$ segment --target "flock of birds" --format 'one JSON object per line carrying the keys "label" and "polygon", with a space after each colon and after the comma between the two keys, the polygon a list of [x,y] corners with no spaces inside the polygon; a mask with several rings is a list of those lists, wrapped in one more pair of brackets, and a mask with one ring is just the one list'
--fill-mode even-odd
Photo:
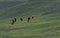
{"label": "flock of birds", "polygon": [[[17,18],[16,18],[12,19],[11,25],[12,24],[13,25],[17,20]],[[29,22],[31,18],[29,17],[28,16],[27,22]],[[23,18],[20,18],[21,21],[23,21]],[[32,19],[34,18],[33,16]]]}

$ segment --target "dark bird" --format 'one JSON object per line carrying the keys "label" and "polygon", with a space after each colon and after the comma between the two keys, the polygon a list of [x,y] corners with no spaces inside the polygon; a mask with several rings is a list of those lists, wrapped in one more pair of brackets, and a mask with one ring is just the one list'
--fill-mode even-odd
{"label": "dark bird", "polygon": [[13,25],[14,24],[14,20],[13,19],[11,24]]}
{"label": "dark bird", "polygon": [[14,22],[16,22],[16,20],[18,19],[14,18]]}
{"label": "dark bird", "polygon": [[30,21],[30,17],[28,17],[28,23]]}
{"label": "dark bird", "polygon": [[21,21],[23,21],[23,18],[20,18]]}
{"label": "dark bird", "polygon": [[31,18],[34,19],[34,17]]}

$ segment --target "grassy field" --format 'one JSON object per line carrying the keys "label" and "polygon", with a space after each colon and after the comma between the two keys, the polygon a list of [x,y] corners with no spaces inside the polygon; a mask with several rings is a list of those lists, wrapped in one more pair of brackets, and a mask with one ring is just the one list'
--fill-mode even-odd
{"label": "grassy field", "polygon": [[[60,38],[60,9],[59,4],[60,6],[60,1],[58,0],[28,0],[30,1],[25,1],[24,3],[23,0],[21,4],[21,2],[13,6],[1,9],[0,10],[0,38]],[[15,16],[17,19],[17,21],[13,24],[15,25],[11,25],[11,21]],[[34,19],[31,19],[30,22],[27,22],[27,18],[30,17],[31,17],[34,16]],[[19,18],[22,17],[24,20],[21,22]],[[11,19],[11,17],[12,17],[12,18]]]}

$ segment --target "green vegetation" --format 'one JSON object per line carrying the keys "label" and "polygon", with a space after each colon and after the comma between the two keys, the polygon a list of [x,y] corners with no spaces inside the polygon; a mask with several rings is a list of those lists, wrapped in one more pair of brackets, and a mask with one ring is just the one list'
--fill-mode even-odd
{"label": "green vegetation", "polygon": [[[27,1],[23,1],[25,2],[21,1],[23,3],[19,3],[13,6],[1,9],[0,10],[0,38],[59,38],[60,36],[60,5],[59,7],[60,3],[59,0],[31,0]],[[11,25],[11,21],[15,16],[17,18],[17,22],[15,23],[13,24],[15,25]],[[34,19],[31,19],[29,23],[27,22],[27,18],[30,17],[31,17],[34,16]],[[21,17],[25,20],[22,22],[18,19]],[[11,17],[12,17],[12,18],[11,19]]]}

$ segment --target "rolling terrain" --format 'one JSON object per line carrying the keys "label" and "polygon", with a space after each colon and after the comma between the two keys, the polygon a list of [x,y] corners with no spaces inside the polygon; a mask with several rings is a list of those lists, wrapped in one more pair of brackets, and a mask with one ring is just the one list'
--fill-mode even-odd
{"label": "rolling terrain", "polygon": [[[0,2],[0,38],[59,38],[60,36],[60,0],[28,0],[24,1],[12,1],[8,2],[10,1],[6,2],[7,1],[3,2]],[[13,24],[15,25],[11,25],[11,21],[15,16],[17,19],[17,21]],[[30,22],[27,22],[27,18],[30,17],[32,17],[33,15],[34,19],[31,19]],[[21,22],[20,20],[21,16],[24,20]]]}

